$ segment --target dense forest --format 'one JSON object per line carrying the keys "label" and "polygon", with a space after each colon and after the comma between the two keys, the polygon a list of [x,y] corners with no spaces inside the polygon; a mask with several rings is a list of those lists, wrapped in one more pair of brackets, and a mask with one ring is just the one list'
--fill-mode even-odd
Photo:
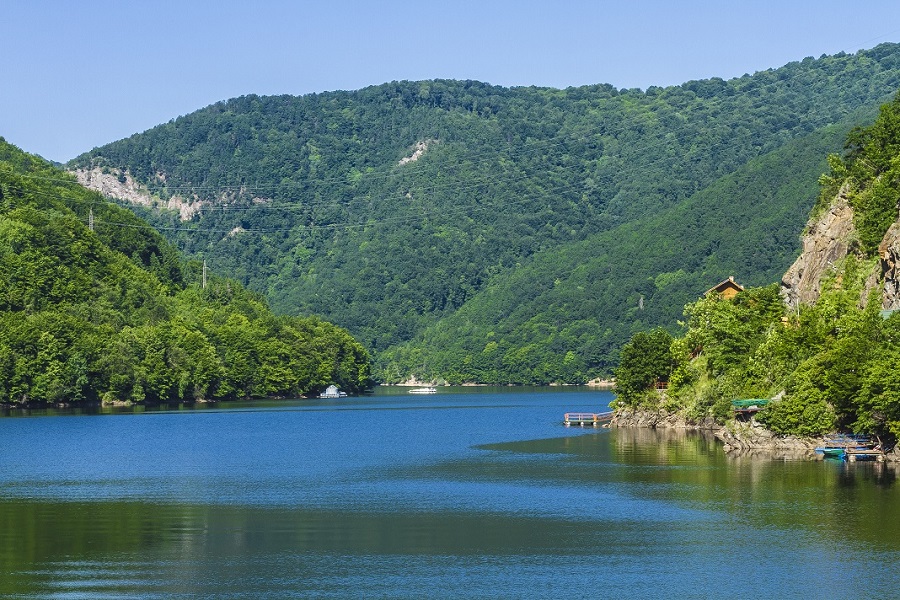
{"label": "dense forest", "polygon": [[[800,304],[796,310],[787,310],[776,285],[746,289],[730,301],[713,293],[685,306],[686,334],[675,338],[663,329],[636,333],[622,350],[622,361],[616,372],[620,401],[630,405],[680,410],[695,421],[711,415],[722,421],[731,415],[730,401],[737,398],[775,398],[756,418],[773,431],[784,434],[815,435],[837,430],[898,438],[900,428],[900,311],[882,309],[883,274],[879,245],[897,219],[900,202],[900,94],[884,105],[873,125],[855,129],[847,136],[844,154],[829,156],[830,171],[821,177],[821,195],[813,211],[813,218],[841,198],[848,199],[856,232],[847,256],[836,262],[821,283],[821,295],[814,304]],[[662,396],[651,390],[657,381],[668,381],[668,392]]]}
{"label": "dense forest", "polygon": [[618,347],[634,333],[660,324],[675,329],[676,307],[731,274],[751,286],[775,279],[787,267],[798,248],[797,236],[817,195],[816,178],[849,129],[868,119],[900,85],[900,45],[885,44],[869,51],[810,59],[726,81],[716,78],[663,88],[620,90],[606,84],[564,89],[504,88],[471,81],[394,82],[357,91],[291,96],[248,96],[225,101],[77,157],[67,167],[136,182],[163,204],[173,198],[195,211],[187,221],[174,210],[134,208],[190,257],[203,260],[265,296],[278,313],[321,316],[346,328],[373,352],[382,380],[418,378],[503,383],[581,382],[610,372],[618,360]]}
{"label": "dense forest", "polygon": [[210,274],[206,287],[201,286],[201,264],[182,261],[174,247],[140,218],[78,185],[72,176],[0,140],[0,404],[33,405],[52,403],[140,402],[161,403],[291,395],[315,392],[334,382],[351,393],[369,385],[369,355],[346,331],[316,318],[275,316],[258,294],[247,290],[237,282]]}

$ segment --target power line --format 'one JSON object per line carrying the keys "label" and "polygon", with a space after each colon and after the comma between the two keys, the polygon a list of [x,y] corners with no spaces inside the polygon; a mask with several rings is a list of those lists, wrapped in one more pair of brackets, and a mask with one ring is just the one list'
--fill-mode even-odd
{"label": "power line", "polygon": [[[454,216],[472,212],[477,212],[526,203],[540,196],[545,196],[551,193],[560,193],[574,189],[576,184],[567,184],[540,194],[520,196],[518,200],[508,201],[501,204],[491,203],[473,206],[465,206],[454,209],[424,210],[412,214],[375,220],[369,219],[364,223],[351,224],[339,223],[324,225],[297,225],[285,228],[241,228],[239,233],[277,233],[301,230],[341,230],[362,229],[383,224],[416,221],[423,218],[439,216]],[[135,229],[145,229],[161,231],[228,234],[235,233],[235,229],[203,229],[196,227],[179,227],[155,226],[148,223],[137,224],[103,220],[95,218],[94,224]],[[29,189],[31,194],[47,198],[83,204],[95,200],[69,197]],[[107,204],[122,208],[117,202],[103,201]]]}

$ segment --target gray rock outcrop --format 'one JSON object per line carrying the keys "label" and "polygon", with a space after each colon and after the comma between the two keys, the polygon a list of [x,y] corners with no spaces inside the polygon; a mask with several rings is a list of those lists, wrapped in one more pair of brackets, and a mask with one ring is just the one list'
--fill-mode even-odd
{"label": "gray rock outcrop", "polygon": [[610,423],[612,427],[638,427],[660,429],[677,429],[712,430],[718,428],[712,416],[699,423],[688,421],[681,413],[673,413],[662,410],[635,409],[621,407],[616,409],[615,413]]}
{"label": "gray rock outcrop", "polygon": [[823,278],[832,272],[836,263],[848,255],[852,242],[857,235],[853,222],[853,211],[842,189],[832,206],[817,219],[810,223],[803,238],[803,249],[800,255],[782,278],[781,294],[785,302],[790,308],[795,309],[801,304],[812,304],[819,298]]}
{"label": "gray rock outcrop", "polygon": [[[829,209],[809,224],[803,237],[801,254],[784,275],[781,284],[781,294],[787,306],[795,310],[800,304],[815,304],[821,293],[823,280],[834,272],[835,265],[850,254],[856,252],[856,230],[853,223],[853,210],[848,201],[846,190],[842,189]],[[879,246],[880,263],[868,277],[860,301],[860,306],[864,305],[871,291],[880,290],[881,308],[889,310],[900,310],[900,220],[891,225]]]}
{"label": "gray rock outcrop", "polygon": [[821,442],[817,439],[778,435],[758,424],[754,419],[748,422],[731,421],[724,427],[716,431],[715,435],[725,446],[726,452],[731,451],[765,450],[772,451],[779,450],[812,455],[815,447]]}
{"label": "gray rock outcrop", "polygon": [[879,252],[881,267],[881,275],[883,280],[882,299],[882,308],[890,310],[900,309],[900,223],[895,222],[888,230],[879,247]]}

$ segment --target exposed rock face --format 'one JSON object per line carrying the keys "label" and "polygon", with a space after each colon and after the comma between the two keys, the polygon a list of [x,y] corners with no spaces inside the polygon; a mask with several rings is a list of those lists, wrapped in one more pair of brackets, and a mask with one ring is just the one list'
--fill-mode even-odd
{"label": "exposed rock face", "polygon": [[417,142],[411,155],[400,159],[398,164],[401,165],[416,161],[428,151],[430,145],[436,142],[437,140],[429,139],[427,140]]}
{"label": "exposed rock face", "polygon": [[[786,304],[794,310],[801,304],[814,304],[820,296],[822,280],[831,273],[836,263],[854,251],[852,245],[857,233],[853,224],[853,210],[848,202],[846,191],[842,189],[830,209],[809,225],[803,239],[803,249],[799,257],[783,276],[781,294]],[[874,269],[866,281],[860,303],[864,305],[870,291],[880,288],[882,309],[900,310],[900,220],[891,225],[879,246],[880,268]]]}
{"label": "exposed rock face", "polygon": [[884,282],[882,294],[882,308],[893,310],[900,309],[900,223],[895,222],[888,230],[879,247],[879,253],[881,261],[881,273]]}
{"label": "exposed rock face", "polygon": [[655,411],[625,408],[617,408],[609,426],[624,427],[638,427],[676,429],[711,430],[719,428],[711,417],[700,423],[691,423],[682,415],[665,411]]}
{"label": "exposed rock face", "polygon": [[[150,207],[159,207],[178,212],[182,221],[187,221],[194,217],[201,209],[233,203],[243,198],[244,203],[250,194],[248,189],[243,187],[237,190],[231,190],[223,192],[213,199],[201,199],[197,193],[172,195],[167,201],[152,194],[146,187],[135,180],[127,171],[123,172],[118,169],[107,169],[106,174],[99,166],[91,169],[79,169],[72,171],[82,186],[100,193],[106,197],[121,200],[132,204]],[[248,199],[254,204],[267,204],[273,201],[269,198],[254,196]],[[244,228],[236,227],[228,233],[226,237],[232,237],[244,232]],[[165,173],[159,172],[154,176],[158,182],[163,184],[167,181]]]}
{"label": "exposed rock face", "polygon": [[820,296],[822,278],[832,271],[834,264],[848,255],[851,242],[857,233],[853,224],[853,212],[843,189],[829,210],[809,225],[803,239],[803,250],[799,257],[783,276],[781,292],[785,302],[790,308],[796,308],[801,304],[813,304]]}
{"label": "exposed rock face", "polygon": [[[178,210],[182,222],[191,219],[200,209],[204,205],[204,201],[196,200],[192,202],[178,195],[172,196],[166,203],[154,197],[145,187],[141,185],[127,172],[122,174],[116,170],[105,173],[98,167],[91,169],[80,169],[73,171],[79,183],[86,188],[96,191],[107,197],[119,199],[133,204],[145,206],[152,206],[160,204],[171,210]],[[164,180],[164,175],[158,175],[159,179]]]}
{"label": "exposed rock face", "polygon": [[815,447],[820,444],[821,440],[791,436],[781,436],[772,432],[752,420],[748,422],[730,421],[727,426],[716,431],[715,436],[724,443],[726,451],[768,450],[767,451],[779,450],[812,455]]}

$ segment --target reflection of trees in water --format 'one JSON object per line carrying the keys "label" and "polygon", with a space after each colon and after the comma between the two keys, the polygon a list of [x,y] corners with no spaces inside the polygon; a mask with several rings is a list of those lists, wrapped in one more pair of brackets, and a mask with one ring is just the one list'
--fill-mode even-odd
{"label": "reflection of trees in water", "polygon": [[875,485],[882,488],[890,488],[897,482],[897,470],[900,469],[900,464],[880,461],[869,461],[852,463],[841,461],[838,482],[842,487],[853,488],[860,484]]}
{"label": "reflection of trees in water", "polygon": [[837,543],[853,537],[855,544],[894,544],[900,533],[900,520],[896,519],[900,504],[900,486],[895,485],[900,464],[876,462],[847,462],[815,460],[806,452],[776,451],[724,452],[721,444],[710,435],[693,431],[638,428],[613,429],[610,443],[619,463],[633,467],[617,475],[633,485],[632,494],[681,503],[697,509],[723,511],[732,514],[749,527],[803,529]]}
{"label": "reflection of trees in water", "polygon": [[661,429],[630,427],[614,429],[614,445],[619,458],[628,463],[642,463],[650,461],[656,464],[675,464],[702,463],[710,460],[715,463],[722,451],[721,446],[710,432],[681,429]]}

